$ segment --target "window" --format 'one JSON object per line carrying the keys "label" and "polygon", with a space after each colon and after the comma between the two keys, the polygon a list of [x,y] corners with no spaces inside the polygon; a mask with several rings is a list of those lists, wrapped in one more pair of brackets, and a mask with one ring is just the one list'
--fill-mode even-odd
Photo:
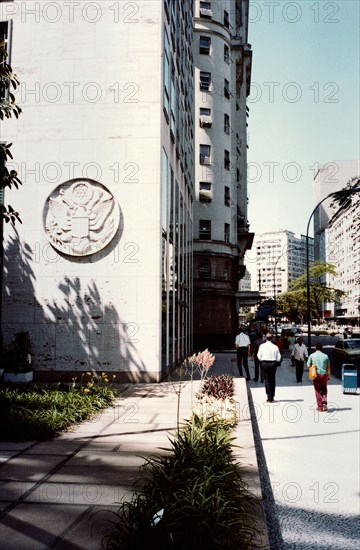
{"label": "window", "polygon": [[227,243],[229,243],[230,239],[230,225],[226,223],[224,225],[224,241]]}
{"label": "window", "polygon": [[199,185],[199,198],[200,202],[211,202],[212,198],[212,183],[210,182],[200,182]]}
{"label": "window", "polygon": [[171,80],[171,116],[170,127],[172,140],[175,141],[176,129],[176,111],[177,113],[176,104],[177,104],[176,97],[176,90],[174,77],[172,77]]}
{"label": "window", "polygon": [[224,167],[226,170],[230,170],[230,155],[229,151],[225,150],[224,151]]}
{"label": "window", "polygon": [[[8,56],[9,55],[9,51],[8,34],[9,30],[8,26],[8,22],[4,21],[5,22],[0,22],[0,41],[3,40],[5,41],[5,48],[7,52]],[[0,81],[0,99],[7,99],[8,97],[8,90],[1,80]],[[7,56],[7,62],[9,58]]]}
{"label": "window", "polygon": [[164,109],[167,119],[169,119],[170,101],[170,83],[171,79],[170,62],[170,45],[168,36],[166,30],[164,32],[164,61],[163,72],[164,88],[163,101],[164,105]]}
{"label": "window", "polygon": [[199,238],[203,240],[211,240],[211,221],[209,220],[199,220]]}
{"label": "window", "polygon": [[199,43],[199,53],[202,54],[208,55],[210,54],[211,42],[211,38],[209,37],[204,36],[200,36]]}
{"label": "window", "polygon": [[211,147],[210,145],[200,144],[200,164],[210,164],[211,162]]}
{"label": "window", "polygon": [[228,99],[230,99],[231,94],[230,89],[230,85],[228,80],[226,79],[224,79],[224,97]]}
{"label": "window", "polygon": [[200,90],[203,91],[210,91],[211,85],[211,74],[210,72],[200,71]]}
{"label": "window", "polygon": [[223,22],[225,27],[228,28],[230,27],[229,13],[225,10],[224,11],[224,17]]}
{"label": "window", "polygon": [[211,109],[209,108],[200,108],[200,126],[203,127],[210,127],[212,126]]}
{"label": "window", "polygon": [[225,63],[229,64],[230,62],[230,53],[229,53],[230,51],[228,46],[226,45],[224,45],[224,59]]}
{"label": "window", "polygon": [[199,265],[199,277],[202,278],[211,278],[211,265],[210,261],[206,260],[203,260]]}
{"label": "window", "polygon": [[224,115],[224,131],[226,134],[230,134],[230,119],[229,115],[225,114]]}
{"label": "window", "polygon": [[224,202],[225,206],[230,206],[231,197],[230,196],[230,188],[226,186],[224,188]]}
{"label": "window", "polygon": [[208,2],[200,1],[200,17],[210,19],[212,18],[211,2]]}

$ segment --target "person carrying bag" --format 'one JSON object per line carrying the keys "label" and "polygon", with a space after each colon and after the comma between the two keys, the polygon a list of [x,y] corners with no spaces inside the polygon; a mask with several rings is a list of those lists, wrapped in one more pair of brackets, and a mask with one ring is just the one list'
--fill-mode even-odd
{"label": "person carrying bag", "polygon": [[330,380],[330,361],[328,355],[322,352],[322,344],[318,343],[315,347],[316,351],[309,356],[307,363],[309,370],[309,377],[313,382],[318,411],[326,412],[328,410],[327,403],[327,381]]}

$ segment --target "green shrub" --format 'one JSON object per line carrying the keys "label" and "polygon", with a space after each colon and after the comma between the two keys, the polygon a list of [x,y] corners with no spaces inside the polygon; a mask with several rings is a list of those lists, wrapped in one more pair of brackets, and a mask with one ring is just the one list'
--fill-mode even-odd
{"label": "green shrub", "polygon": [[240,550],[247,547],[256,532],[253,510],[255,497],[249,493],[242,479],[240,467],[233,459],[231,431],[227,425],[221,422],[213,422],[194,416],[181,431],[176,439],[170,439],[172,455],[147,459],[142,469],[141,487],[136,489],[133,498],[128,502],[124,502],[120,508],[115,525],[116,532],[108,535],[103,539],[103,548],[110,550],[172,549],[197,550],[221,548],[232,550]]}
{"label": "green shrub", "polygon": [[0,413],[1,417],[0,430],[0,438],[12,440],[43,440],[53,438],[65,430],[78,423],[90,418],[104,408],[112,404],[117,396],[115,390],[101,381],[97,384],[92,374],[90,380],[77,387],[73,383],[70,387],[62,383],[56,387],[50,387],[21,385],[14,387],[5,387],[0,390]]}

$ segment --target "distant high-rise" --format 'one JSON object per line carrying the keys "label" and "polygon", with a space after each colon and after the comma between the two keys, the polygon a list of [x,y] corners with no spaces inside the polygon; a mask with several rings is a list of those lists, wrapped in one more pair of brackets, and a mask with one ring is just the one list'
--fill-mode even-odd
{"label": "distant high-rise", "polygon": [[[297,237],[293,232],[286,230],[279,230],[256,235],[253,248],[253,255],[256,254],[256,275],[252,281],[252,288],[261,292],[264,297],[271,298],[279,294],[288,290],[288,286],[291,281],[304,274],[306,270],[306,237],[302,235]],[[313,238],[309,239],[309,261],[313,261]]]}
{"label": "distant high-rise", "polygon": [[[328,195],[345,187],[352,178],[360,174],[360,160],[335,160],[319,166],[315,174],[313,184],[314,207],[323,199]],[[325,261],[326,256],[324,231],[329,221],[335,212],[334,208],[331,208],[332,201],[331,198],[321,204],[314,213],[314,256],[315,260],[321,260]]]}
{"label": "distant high-rise", "polygon": [[330,317],[341,324],[350,324],[360,326],[360,193],[355,193],[347,203],[336,212],[329,222],[328,227],[325,231],[326,236],[325,238],[327,255],[326,260],[334,265],[337,275],[328,277],[330,287],[342,290],[345,294],[339,298],[336,303],[328,304],[327,309],[329,312]]}

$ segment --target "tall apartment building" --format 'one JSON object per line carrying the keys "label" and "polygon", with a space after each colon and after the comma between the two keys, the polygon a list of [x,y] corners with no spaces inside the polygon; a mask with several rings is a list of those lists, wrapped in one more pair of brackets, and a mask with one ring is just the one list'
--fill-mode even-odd
{"label": "tall apartment building", "polygon": [[[358,241],[359,231],[356,224],[358,209],[356,197],[353,197],[351,205],[339,210],[336,204],[332,206],[332,198],[326,199],[314,212],[314,252],[315,258],[335,265],[337,274],[335,278],[328,275],[323,278],[329,286],[343,290],[346,294],[337,304],[329,303],[324,306],[325,315],[328,319],[343,323],[349,322],[354,323],[358,322],[359,306],[360,279],[358,274],[360,262]],[[360,177],[360,160],[335,160],[320,166],[314,178],[313,187],[315,206],[328,195],[345,187],[352,179]]]}
{"label": "tall apartment building", "polygon": [[[302,275],[306,270],[306,237],[302,235],[297,237],[293,232],[286,230],[280,230],[256,235],[254,242],[254,251],[256,251],[256,279],[253,280],[253,289],[257,289],[265,298],[271,298],[283,292],[287,291],[289,283],[294,279]],[[313,261],[314,257],[313,246],[313,239],[309,238],[309,262]]]}
{"label": "tall apartment building", "polygon": [[0,2],[0,26],[7,36],[12,65],[22,82],[16,98],[24,111],[19,120],[2,120],[1,139],[13,143],[13,164],[24,184],[18,191],[6,192],[5,201],[20,211],[23,225],[5,225],[2,300],[2,332],[5,346],[19,330],[29,331],[34,345],[34,361],[37,377],[72,377],[91,369],[117,374],[117,380],[159,381],[172,364],[181,361],[192,349],[192,226],[194,191],[194,121],[193,0],[118,2],[102,0],[98,2],[29,1]]}
{"label": "tall apartment building", "polygon": [[243,262],[246,250],[251,248],[253,234],[249,232],[249,225],[247,217],[247,112],[246,99],[250,92],[252,53],[248,40],[249,0],[225,0],[221,2],[196,1],[194,17],[195,114],[195,192],[194,215],[194,343],[196,347],[208,346],[217,347],[233,346],[233,339],[238,325],[237,304],[236,300],[239,280],[245,273]]}
{"label": "tall apartment building", "polygon": [[335,213],[329,222],[328,227],[325,231],[326,250],[327,252],[326,260],[334,265],[338,275],[328,277],[329,286],[344,291],[345,295],[341,297],[337,303],[328,304],[327,308],[330,317],[340,324],[349,324],[360,326],[360,198],[358,193],[352,196],[349,201]]}
{"label": "tall apartment building", "polygon": [[[331,193],[344,188],[351,179],[360,175],[360,160],[336,160],[320,165],[316,171],[314,177],[313,185],[314,207],[321,201]],[[332,202],[331,198],[324,201],[314,212],[314,256],[316,260],[321,260],[325,261],[327,255],[332,252],[326,253],[325,236],[325,230],[335,211],[331,206]],[[330,243],[327,244],[331,247]]]}

